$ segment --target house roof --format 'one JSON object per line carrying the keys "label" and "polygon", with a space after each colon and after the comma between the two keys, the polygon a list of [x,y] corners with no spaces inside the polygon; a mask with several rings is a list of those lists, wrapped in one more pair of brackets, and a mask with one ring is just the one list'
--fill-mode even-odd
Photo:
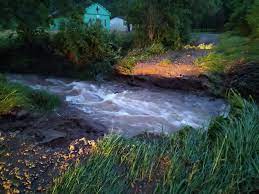
{"label": "house roof", "polygon": [[92,4],[85,9],[86,10],[92,8],[92,7],[97,5],[98,6],[105,10],[110,16],[112,15],[110,11],[100,4],[98,3],[94,3]]}

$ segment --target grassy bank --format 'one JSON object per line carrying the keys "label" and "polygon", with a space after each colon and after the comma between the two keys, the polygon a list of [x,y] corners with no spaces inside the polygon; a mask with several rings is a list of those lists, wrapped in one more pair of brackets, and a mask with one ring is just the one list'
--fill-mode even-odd
{"label": "grassy bank", "polygon": [[8,114],[11,111],[18,108],[22,108],[30,110],[44,111],[48,111],[53,109],[60,104],[60,101],[58,97],[47,93],[48,92],[38,90],[34,90],[28,87],[15,83],[11,83],[6,80],[4,76],[0,74],[0,115]]}
{"label": "grassy bank", "polygon": [[205,70],[214,73],[225,73],[236,64],[245,63],[252,61],[259,61],[259,55],[258,57],[259,49],[259,39],[251,39],[247,37],[243,37],[235,35],[233,35],[229,33],[226,33],[221,36],[220,40],[220,44],[215,48],[213,52],[208,55],[197,60],[196,63],[200,66]]}
{"label": "grassy bank", "polygon": [[163,136],[157,137],[150,135],[146,135],[132,139],[127,139],[114,135],[108,136],[98,142],[89,159],[83,164],[71,170],[57,180],[53,186],[51,193],[118,193],[229,193],[233,193],[258,191],[259,169],[259,135],[258,131],[259,125],[259,111],[258,106],[253,103],[245,100],[235,94],[231,94],[229,99],[232,106],[232,110],[230,115],[227,119],[220,118],[213,122],[210,128],[207,132],[203,132],[195,130],[186,129],[170,136]]}
{"label": "grassy bank", "polygon": [[[219,45],[215,47],[213,51],[208,55],[197,60],[196,64],[201,67],[204,71],[208,73],[209,77],[212,81],[215,89],[215,93],[220,94],[218,93],[224,94],[225,91],[231,88],[239,91],[243,96],[248,97],[252,95],[255,100],[259,101],[259,94],[258,90],[259,86],[259,46],[259,38],[245,37],[238,36],[230,33],[226,33],[221,36]],[[221,89],[218,89],[219,85]]]}

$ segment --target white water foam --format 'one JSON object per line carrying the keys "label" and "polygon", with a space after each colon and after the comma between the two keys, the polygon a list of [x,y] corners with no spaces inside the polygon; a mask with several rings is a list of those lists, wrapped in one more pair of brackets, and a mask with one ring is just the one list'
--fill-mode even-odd
{"label": "white water foam", "polygon": [[171,91],[160,89],[153,90],[143,89],[133,89],[129,86],[116,83],[108,83],[100,84],[92,82],[72,82],[53,79],[45,79],[34,76],[26,76],[10,75],[11,80],[23,83],[37,89],[44,89],[62,96],[68,104],[84,111],[87,116],[105,126],[112,132],[118,133],[129,136],[133,136],[144,132],[165,133],[172,133],[187,125],[196,128],[207,128],[211,119],[216,116],[223,115],[228,112],[228,106],[223,100],[204,96],[199,96],[177,91]]}

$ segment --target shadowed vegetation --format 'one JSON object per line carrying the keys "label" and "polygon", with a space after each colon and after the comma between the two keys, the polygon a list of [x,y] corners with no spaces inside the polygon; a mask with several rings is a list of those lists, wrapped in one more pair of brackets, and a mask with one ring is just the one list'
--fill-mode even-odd
{"label": "shadowed vegetation", "polygon": [[198,59],[196,63],[206,70],[207,71],[211,72],[226,73],[233,65],[247,62],[252,61],[259,61],[258,52],[259,54],[259,41],[258,39],[254,39],[250,40],[250,39],[246,37],[234,36],[230,34],[226,34],[222,35],[220,43],[214,50],[214,52],[210,53],[210,54],[202,58]]}
{"label": "shadowed vegetation", "polygon": [[251,102],[244,100],[238,95],[231,93],[229,100],[232,106],[231,115],[227,118],[219,118],[214,121],[208,131],[202,131],[190,129],[186,129],[170,136],[162,136],[146,135],[132,139],[127,139],[114,135],[108,136],[98,142],[90,158],[83,164],[69,171],[56,181],[50,193],[123,193],[190,193],[194,192],[205,193],[217,193],[220,191],[224,193],[242,193],[254,192],[258,190],[259,166],[258,148],[259,138],[258,130],[259,124],[259,111],[258,106]]}
{"label": "shadowed vegetation", "polygon": [[6,80],[2,74],[0,77],[0,115],[8,114],[11,111],[18,108],[32,109],[40,111],[48,111],[53,109],[59,105],[60,101],[58,97],[47,93],[48,92],[38,90],[34,90],[28,87],[15,83],[11,83],[7,81]]}
{"label": "shadowed vegetation", "polygon": [[220,85],[216,82],[226,82],[221,86],[225,87],[224,91],[231,88],[238,90],[242,95],[246,96],[253,95],[254,99],[258,100],[259,98],[258,87],[259,79],[259,55],[258,57],[259,49],[259,38],[243,37],[239,36],[229,33],[225,33],[221,38],[220,44],[209,54],[201,58],[197,59],[195,63],[199,66],[208,74],[210,78],[216,80],[214,85]]}

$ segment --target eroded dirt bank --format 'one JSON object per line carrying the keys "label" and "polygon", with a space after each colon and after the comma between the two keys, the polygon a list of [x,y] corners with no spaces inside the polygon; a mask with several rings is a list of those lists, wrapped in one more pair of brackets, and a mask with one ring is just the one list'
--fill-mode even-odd
{"label": "eroded dirt bank", "polygon": [[216,80],[217,83],[211,79],[212,75],[209,74],[196,63],[196,60],[199,58],[207,55],[211,52],[210,47],[212,48],[219,43],[219,34],[207,33],[201,33],[197,34],[192,34],[192,44],[197,46],[195,47],[191,48],[185,47],[187,48],[177,51],[169,51],[166,53],[156,57],[146,60],[137,62],[134,66],[131,72],[126,71],[126,72],[120,70],[117,72],[118,76],[125,80],[131,85],[143,87],[149,87],[152,85],[168,89],[174,89],[208,94],[212,95],[216,94],[215,90],[219,91],[222,90],[221,85],[223,85],[220,80]]}
{"label": "eroded dirt bank", "polygon": [[213,87],[215,87],[215,83],[212,83],[210,78],[206,72],[195,63],[196,59],[209,53],[210,52],[206,50],[187,49],[179,51],[169,52],[163,55],[145,61],[141,61],[136,64],[133,69],[131,73],[124,73],[118,72],[118,76],[123,80],[127,80],[128,84],[136,86],[145,87],[150,87],[150,85],[156,86],[161,88],[182,90],[187,91],[203,93],[214,95]]}

